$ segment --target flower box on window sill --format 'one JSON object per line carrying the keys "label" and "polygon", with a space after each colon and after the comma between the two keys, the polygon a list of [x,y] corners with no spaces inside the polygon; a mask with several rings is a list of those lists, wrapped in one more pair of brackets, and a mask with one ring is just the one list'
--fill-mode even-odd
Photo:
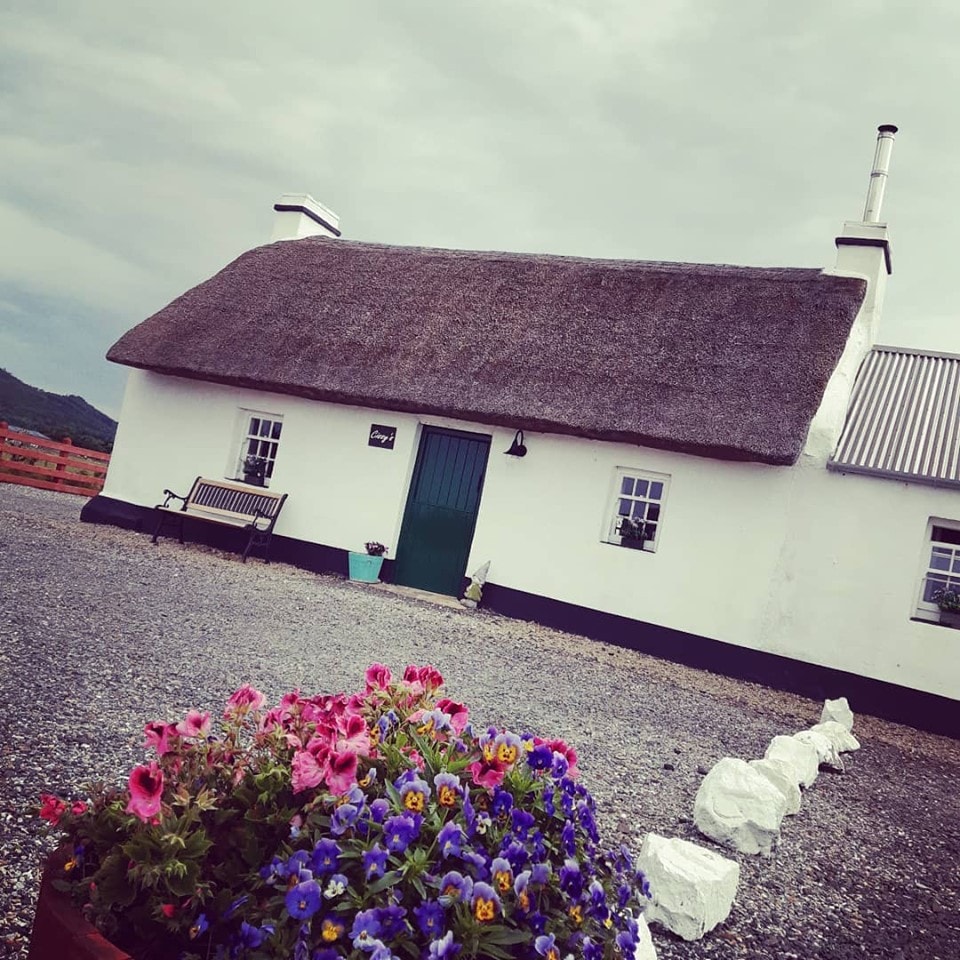
{"label": "flower box on window sill", "polygon": [[630,549],[639,550],[643,550],[647,541],[642,539],[626,537],[622,537],[620,543],[621,546]]}
{"label": "flower box on window sill", "polygon": [[960,611],[955,611],[941,610],[939,622],[943,625],[956,629],[960,629]]}

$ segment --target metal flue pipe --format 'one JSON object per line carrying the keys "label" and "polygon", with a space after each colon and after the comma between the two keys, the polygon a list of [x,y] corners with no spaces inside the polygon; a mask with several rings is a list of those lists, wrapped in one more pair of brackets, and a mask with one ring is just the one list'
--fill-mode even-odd
{"label": "metal flue pipe", "polygon": [[890,124],[879,126],[876,148],[863,217],[863,222],[872,223],[879,222],[884,193],[887,179],[894,137],[898,130],[897,126]]}

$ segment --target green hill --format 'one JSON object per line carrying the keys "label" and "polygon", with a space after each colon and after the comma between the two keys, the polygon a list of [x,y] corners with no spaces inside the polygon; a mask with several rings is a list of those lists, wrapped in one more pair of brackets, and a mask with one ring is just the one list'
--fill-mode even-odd
{"label": "green hill", "polygon": [[117,426],[116,422],[96,409],[78,396],[65,396],[47,392],[24,383],[0,367],[0,419],[18,427],[38,431],[55,440],[69,436],[75,445],[111,452]]}

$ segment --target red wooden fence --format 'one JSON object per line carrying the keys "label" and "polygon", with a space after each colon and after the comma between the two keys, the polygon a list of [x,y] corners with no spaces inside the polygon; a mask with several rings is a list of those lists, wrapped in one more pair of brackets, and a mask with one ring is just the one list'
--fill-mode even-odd
{"label": "red wooden fence", "polygon": [[10,430],[6,422],[0,421],[0,483],[11,483],[91,497],[102,489],[110,458],[109,454],[74,446],[69,438],[58,442]]}

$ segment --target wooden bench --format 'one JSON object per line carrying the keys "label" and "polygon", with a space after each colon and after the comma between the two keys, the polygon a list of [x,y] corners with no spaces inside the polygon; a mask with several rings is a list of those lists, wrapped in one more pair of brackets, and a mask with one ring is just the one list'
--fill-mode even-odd
{"label": "wooden bench", "polygon": [[[243,555],[243,563],[254,546],[264,546],[264,559],[269,563],[269,551],[273,529],[287,495],[227,481],[197,477],[188,495],[184,498],[168,489],[164,489],[165,500],[154,508],[157,519],[152,541],[157,544],[164,522],[178,522],[179,543],[183,543],[183,524],[185,517],[240,528],[249,533]],[[172,500],[180,500],[183,506],[170,505]]]}

